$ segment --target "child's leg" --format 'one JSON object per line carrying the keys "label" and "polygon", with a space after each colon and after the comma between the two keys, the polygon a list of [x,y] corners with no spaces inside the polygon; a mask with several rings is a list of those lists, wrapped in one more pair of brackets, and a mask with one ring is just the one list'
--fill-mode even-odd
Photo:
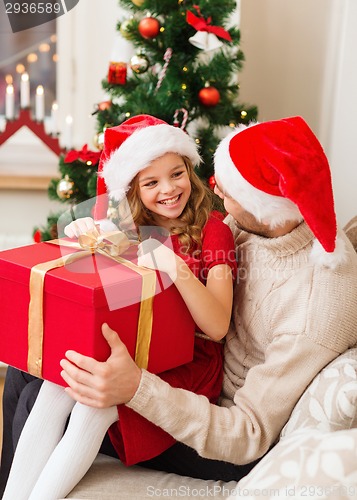
{"label": "child's leg", "polygon": [[28,500],[29,496],[49,457],[62,437],[66,422],[75,402],[73,399],[68,396],[63,387],[44,380],[38,396],[21,434],[16,450],[13,462],[3,498],[3,500]]}
{"label": "child's leg", "polygon": [[72,411],[68,427],[63,437],[49,459],[40,476],[28,500],[54,500],[60,498],[64,498],[75,486],[85,474],[90,467],[96,456],[109,426],[113,423],[118,420],[118,412],[116,406],[104,409],[97,409],[77,403],[76,403]]}

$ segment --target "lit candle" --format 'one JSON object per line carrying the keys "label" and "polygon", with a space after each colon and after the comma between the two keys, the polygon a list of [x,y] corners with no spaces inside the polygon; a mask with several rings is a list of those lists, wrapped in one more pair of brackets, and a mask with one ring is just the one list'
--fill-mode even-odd
{"label": "lit candle", "polygon": [[59,132],[59,110],[58,105],[56,101],[54,101],[52,105],[51,112],[51,123],[52,135],[56,136]]}
{"label": "lit candle", "polygon": [[36,114],[36,119],[38,122],[42,122],[44,120],[45,112],[44,91],[43,85],[39,85],[36,90],[36,111],[35,116]]}
{"label": "lit candle", "polygon": [[30,85],[29,76],[26,72],[21,75],[20,97],[20,105],[22,109],[27,108],[29,108],[30,104]]}
{"label": "lit candle", "polygon": [[72,148],[72,136],[73,120],[72,116],[68,115],[66,118],[66,125],[65,130],[64,145],[67,150],[68,150]]}
{"label": "lit candle", "polygon": [[6,93],[5,112],[5,116],[7,120],[11,120],[14,119],[14,110],[15,112],[14,106],[15,102],[14,101],[14,88],[12,84],[8,84],[6,88]]}

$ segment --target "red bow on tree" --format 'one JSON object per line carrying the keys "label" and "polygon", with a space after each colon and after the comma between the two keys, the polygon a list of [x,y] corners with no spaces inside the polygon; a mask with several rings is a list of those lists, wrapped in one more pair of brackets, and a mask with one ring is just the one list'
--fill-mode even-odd
{"label": "red bow on tree", "polygon": [[215,34],[215,35],[228,41],[232,41],[230,34],[223,27],[217,26],[213,26],[209,23],[213,22],[211,16],[206,19],[202,16],[198,5],[194,5],[194,7],[197,11],[200,17],[198,17],[190,11],[186,11],[186,19],[187,23],[194,27],[198,31],[204,31]]}
{"label": "red bow on tree", "polygon": [[96,152],[88,150],[88,147],[86,143],[82,148],[81,150],[72,150],[68,152],[64,160],[65,163],[69,163],[73,162],[77,160],[80,160],[86,163],[91,161],[92,165],[95,165],[98,163],[100,158],[101,152]]}

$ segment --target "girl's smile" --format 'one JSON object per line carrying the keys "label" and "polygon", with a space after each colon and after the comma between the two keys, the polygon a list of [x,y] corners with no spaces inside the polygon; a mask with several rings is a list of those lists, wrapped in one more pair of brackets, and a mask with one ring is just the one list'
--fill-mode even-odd
{"label": "girl's smile", "polygon": [[175,205],[180,198],[181,196],[181,194],[172,198],[167,199],[159,201],[158,203],[166,205],[171,207]]}

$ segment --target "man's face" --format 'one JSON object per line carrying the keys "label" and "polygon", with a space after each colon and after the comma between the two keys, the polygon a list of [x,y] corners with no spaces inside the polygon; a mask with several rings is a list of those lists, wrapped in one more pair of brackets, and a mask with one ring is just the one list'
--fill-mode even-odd
{"label": "man's face", "polygon": [[251,233],[263,236],[268,236],[269,232],[269,228],[263,224],[257,221],[257,219],[249,212],[244,209],[240,204],[240,203],[225,193],[216,177],[216,184],[214,190],[215,194],[223,200],[224,206],[227,212],[232,215],[235,220],[238,227],[243,230]]}

